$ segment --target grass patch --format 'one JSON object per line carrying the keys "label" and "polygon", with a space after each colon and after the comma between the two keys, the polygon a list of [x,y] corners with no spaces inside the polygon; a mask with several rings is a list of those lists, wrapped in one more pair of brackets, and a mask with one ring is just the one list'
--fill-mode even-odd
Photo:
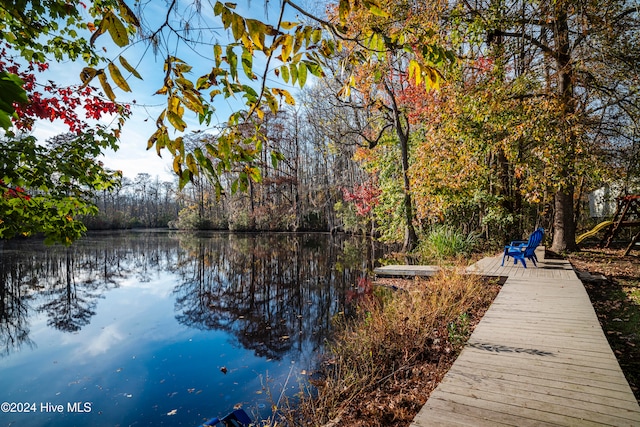
{"label": "grass patch", "polygon": [[498,286],[487,285],[474,276],[448,271],[427,280],[420,279],[406,281],[403,289],[392,292],[388,288],[378,287],[357,299],[354,316],[337,318],[335,339],[328,345],[322,366],[311,386],[305,388],[295,410],[285,415],[287,425],[310,426],[346,425],[353,426],[400,426],[409,424],[455,359],[473,329],[497,294]]}
{"label": "grass patch", "polygon": [[445,225],[438,225],[431,228],[424,238],[420,240],[417,250],[418,254],[425,260],[443,261],[444,260],[453,260],[461,258],[468,258],[471,253],[475,250],[478,244],[478,239],[476,235],[462,233],[453,227]]}

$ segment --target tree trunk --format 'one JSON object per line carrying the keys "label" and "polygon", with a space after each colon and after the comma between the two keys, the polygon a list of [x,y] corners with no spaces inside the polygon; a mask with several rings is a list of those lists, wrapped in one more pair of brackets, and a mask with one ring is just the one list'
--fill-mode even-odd
{"label": "tree trunk", "polygon": [[557,253],[568,251],[575,249],[575,231],[573,201],[574,190],[572,186],[571,188],[557,191],[554,198],[553,240],[551,250]]}
{"label": "tree trunk", "polygon": [[404,191],[404,204],[406,224],[403,246],[403,250],[407,252],[413,250],[417,243],[417,237],[413,223],[414,217],[411,194],[410,193],[410,183],[408,173],[409,166],[408,155],[408,138],[404,138],[404,142],[401,138],[402,164],[403,181]]}
{"label": "tree trunk", "polygon": [[557,166],[560,170],[558,176],[560,183],[554,197],[553,240],[551,250],[558,253],[575,250],[574,193],[574,171],[573,164],[577,137],[571,123],[567,123],[569,118],[576,113],[576,102],[573,83],[574,71],[571,60],[571,46],[567,10],[558,4],[556,11],[556,25],[554,29],[555,47],[556,45],[555,59],[559,73],[558,89],[562,107],[562,115],[566,128],[563,132],[565,146],[563,157]]}
{"label": "tree trunk", "polygon": [[409,124],[405,122],[404,126],[401,116],[401,113],[397,105],[393,92],[387,84],[386,90],[392,101],[392,109],[394,117],[394,127],[400,143],[403,186],[404,197],[403,201],[406,225],[403,246],[403,251],[406,252],[412,251],[416,246],[417,242],[417,235],[413,224],[414,220],[414,213],[413,211],[409,175]]}

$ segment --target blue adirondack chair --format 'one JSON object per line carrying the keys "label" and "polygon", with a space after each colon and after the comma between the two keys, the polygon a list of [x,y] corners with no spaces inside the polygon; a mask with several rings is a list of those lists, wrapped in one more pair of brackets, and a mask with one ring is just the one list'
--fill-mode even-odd
{"label": "blue adirondack chair", "polygon": [[527,267],[525,259],[529,259],[536,267],[538,262],[535,252],[535,250],[541,242],[544,235],[544,228],[538,228],[530,235],[528,241],[513,241],[505,247],[501,266],[504,266],[505,258],[513,257],[515,265],[519,260],[525,269]]}
{"label": "blue adirondack chair", "polygon": [[229,414],[221,418],[216,417],[209,420],[197,427],[202,427],[206,426],[208,427],[217,425],[221,422],[224,427],[248,427],[252,422],[249,416],[243,409],[237,409]]}

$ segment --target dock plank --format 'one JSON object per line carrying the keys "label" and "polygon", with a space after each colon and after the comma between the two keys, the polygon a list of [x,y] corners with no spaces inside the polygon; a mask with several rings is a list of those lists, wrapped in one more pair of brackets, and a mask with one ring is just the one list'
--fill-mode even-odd
{"label": "dock plank", "polygon": [[388,265],[374,269],[374,273],[378,276],[414,277],[416,276],[423,277],[428,277],[437,274],[441,269],[440,267],[427,265]]}
{"label": "dock plank", "polygon": [[568,262],[560,260],[543,260],[538,267],[501,266],[502,255],[483,259],[467,269],[469,273],[507,278],[498,296],[474,331],[468,343],[413,422],[412,427],[435,426],[482,426],[486,425],[537,426],[601,426],[640,426],[640,408],[606,339],[584,287]]}

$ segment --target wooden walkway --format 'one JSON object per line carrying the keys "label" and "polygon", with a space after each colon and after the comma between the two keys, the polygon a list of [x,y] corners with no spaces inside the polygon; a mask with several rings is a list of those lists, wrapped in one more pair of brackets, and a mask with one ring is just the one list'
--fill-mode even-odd
{"label": "wooden walkway", "polygon": [[600,326],[585,289],[568,262],[556,260],[541,261],[538,268],[507,265],[500,267],[501,256],[482,260],[469,268],[470,272],[491,276],[509,276],[499,294],[473,333],[468,343],[415,419],[411,426],[593,426],[600,425],[623,426],[640,426],[640,408],[623,374]]}

